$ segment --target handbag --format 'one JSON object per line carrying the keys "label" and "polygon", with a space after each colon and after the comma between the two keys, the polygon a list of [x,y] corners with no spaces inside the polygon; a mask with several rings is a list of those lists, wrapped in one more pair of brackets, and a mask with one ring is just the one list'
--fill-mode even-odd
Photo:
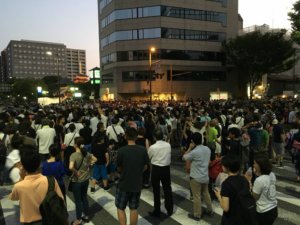
{"label": "handbag", "polygon": [[[72,180],[73,176],[74,178],[74,172],[69,179],[68,190],[68,191],[73,192],[73,186],[75,182],[73,181]],[[83,156],[80,164],[78,168],[78,170],[79,170],[83,162],[84,158]]]}

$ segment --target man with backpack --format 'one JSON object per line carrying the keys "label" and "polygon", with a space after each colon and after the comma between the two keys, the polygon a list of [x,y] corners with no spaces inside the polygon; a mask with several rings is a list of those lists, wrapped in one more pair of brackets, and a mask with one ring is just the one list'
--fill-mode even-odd
{"label": "man with backpack", "polygon": [[9,197],[12,201],[20,201],[20,221],[22,224],[41,225],[50,225],[59,224],[64,225],[68,224],[67,217],[68,217],[62,193],[57,183],[54,179],[43,176],[39,170],[41,161],[38,151],[32,146],[23,146],[21,151],[21,161],[22,165],[20,173],[21,177],[21,181],[15,184]]}

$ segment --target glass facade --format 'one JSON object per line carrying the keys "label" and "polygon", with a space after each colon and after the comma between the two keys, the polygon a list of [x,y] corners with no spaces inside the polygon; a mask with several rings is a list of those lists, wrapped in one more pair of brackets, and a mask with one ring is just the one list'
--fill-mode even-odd
{"label": "glass facade", "polygon": [[[172,80],[175,81],[226,81],[226,72],[224,71],[172,71]],[[126,71],[122,72],[122,81],[125,82],[130,82],[137,81],[135,82],[141,81],[145,81],[149,80],[149,71],[144,70],[146,71]],[[171,81],[171,74],[169,70],[167,72],[167,80]],[[155,79],[155,76],[152,78]]]}
{"label": "glass facade", "polygon": [[[162,49],[158,49],[155,53],[152,53],[152,58],[155,59],[181,60],[206,61],[219,61],[223,60],[224,56],[221,52],[199,51],[177,50]],[[148,60],[149,58],[149,50],[135,50],[131,51],[118,51],[116,54],[115,52],[105,56],[101,57],[101,64],[103,65],[115,62],[126,61],[137,61]]]}
{"label": "glass facade", "polygon": [[99,10],[100,8],[100,14],[104,8],[110,3],[113,1],[111,0],[100,0],[100,5]]}
{"label": "glass facade", "polygon": [[150,7],[136,8],[126,9],[122,9],[113,11],[110,15],[101,20],[101,28],[105,28],[107,26],[111,23],[117,20],[130,19],[142,18],[151,17],[156,17],[160,16],[177,18],[197,20],[205,21],[218,22],[222,24],[222,26],[227,26],[227,17],[226,13],[220,12],[201,10],[174,7],[170,6],[152,6]]}
{"label": "glass facade", "polygon": [[[226,81],[226,72],[224,71],[179,71],[173,70],[172,73],[172,80],[175,81]],[[167,80],[171,80],[171,74],[169,70],[167,72]]]}
{"label": "glass facade", "polygon": [[177,39],[184,40],[207,41],[223,42],[226,38],[226,34],[223,32],[213,32],[209,31],[189,30],[182,29],[166,28],[151,28],[149,29],[127,30],[114,32],[107,36],[101,39],[101,49],[108,45],[117,41],[134,40],[138,40],[156,38]]}

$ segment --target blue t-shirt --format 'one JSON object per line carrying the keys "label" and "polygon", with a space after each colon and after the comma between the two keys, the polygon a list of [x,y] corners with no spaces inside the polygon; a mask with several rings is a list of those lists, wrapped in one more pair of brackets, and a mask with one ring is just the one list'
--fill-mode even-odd
{"label": "blue t-shirt", "polygon": [[63,176],[65,175],[66,171],[66,169],[62,161],[50,162],[44,161],[42,164],[42,174],[46,176],[54,176],[60,186],[61,185],[63,184]]}

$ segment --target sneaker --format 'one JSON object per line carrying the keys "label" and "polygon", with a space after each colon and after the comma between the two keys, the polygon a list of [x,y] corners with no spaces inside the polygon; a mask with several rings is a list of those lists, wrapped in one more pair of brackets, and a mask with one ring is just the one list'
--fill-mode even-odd
{"label": "sneaker", "polygon": [[206,210],[205,209],[204,214],[210,217],[213,217],[214,215],[214,211],[210,211]]}
{"label": "sneaker", "polygon": [[147,188],[145,189],[150,188],[150,184],[143,184],[143,188]]}
{"label": "sneaker", "polygon": [[81,218],[83,222],[87,223],[91,222],[90,221],[89,217],[85,215],[86,216],[84,216]]}
{"label": "sneaker", "polygon": [[108,185],[107,187],[103,187],[103,188],[105,191],[109,191],[110,189],[110,187]]}
{"label": "sneaker", "polygon": [[148,212],[149,215],[153,217],[160,218],[161,216],[161,212],[157,212],[153,211],[152,212]]}
{"label": "sneaker", "polygon": [[90,188],[91,193],[95,193],[95,188],[93,187]]}
{"label": "sneaker", "polygon": [[200,221],[200,217],[197,217],[190,213],[188,215],[189,218],[196,221]]}

